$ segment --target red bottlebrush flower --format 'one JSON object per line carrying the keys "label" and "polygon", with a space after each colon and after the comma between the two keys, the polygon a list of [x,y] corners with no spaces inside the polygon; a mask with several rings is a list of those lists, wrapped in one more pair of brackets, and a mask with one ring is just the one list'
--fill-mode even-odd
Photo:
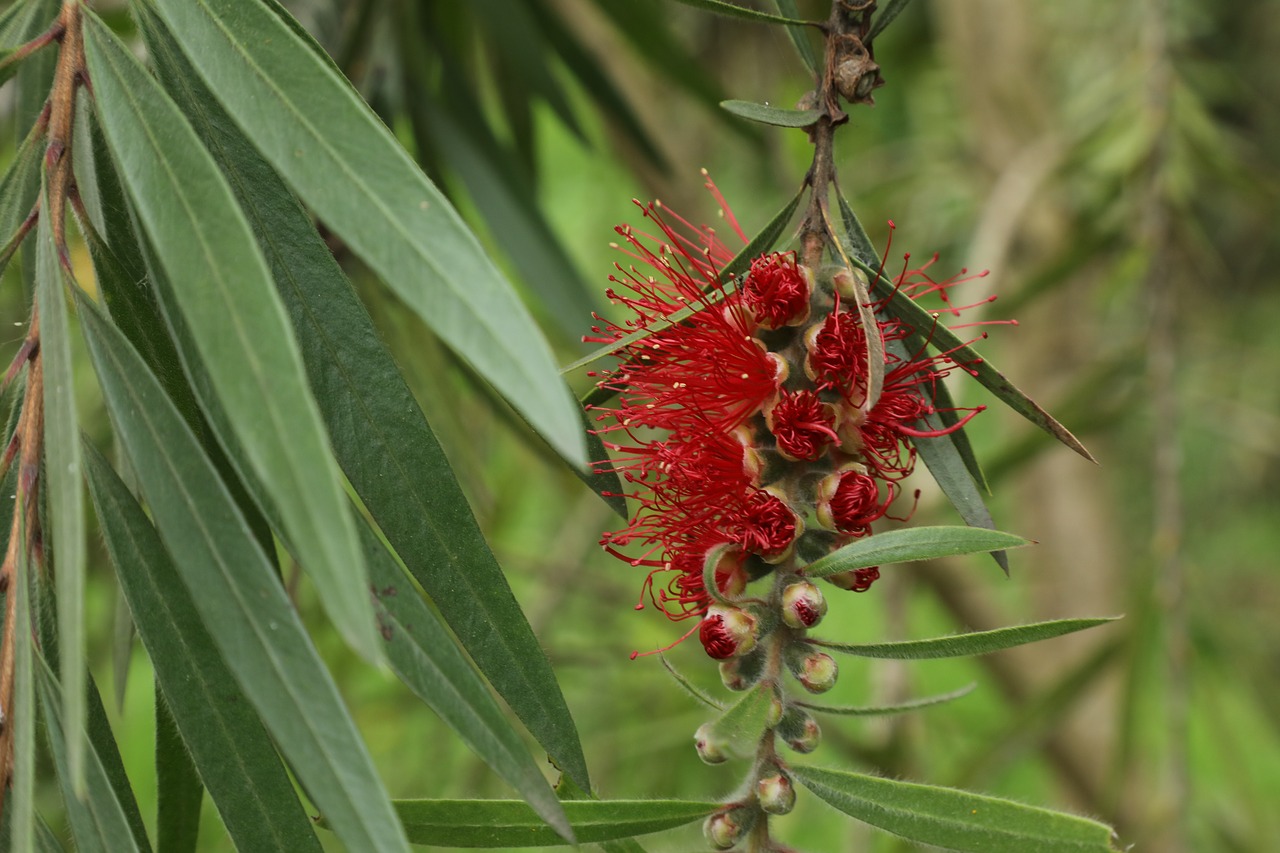
{"label": "red bottlebrush flower", "polygon": [[758,489],[751,494],[741,512],[733,517],[731,529],[736,543],[749,553],[759,555],[767,561],[783,557],[802,530],[800,519],[783,500],[766,490]]}
{"label": "red bottlebrush flower", "polygon": [[840,441],[835,429],[836,415],[834,407],[821,401],[813,391],[805,389],[793,393],[784,390],[778,400],[766,413],[766,422],[777,441],[777,449],[788,459],[799,461],[811,461],[820,457],[829,446]]}
{"label": "red bottlebrush flower", "polygon": [[878,481],[864,472],[854,469],[848,469],[828,476],[820,485],[817,512],[820,522],[826,527],[856,538],[867,536],[871,533],[870,524],[885,516],[898,493],[898,486],[892,481],[886,481],[887,495],[882,503],[880,499],[880,489]]}
{"label": "red bottlebrush flower", "polygon": [[841,310],[838,305],[820,324],[815,324],[806,335],[806,374],[822,389],[837,390],[848,400],[856,405],[861,403],[865,391],[866,359],[866,339],[857,313]]}
{"label": "red bottlebrush flower", "polygon": [[809,316],[809,304],[813,286],[808,272],[797,265],[795,252],[767,254],[755,259],[741,288],[743,303],[754,318],[763,326],[770,329],[803,323]]}
{"label": "red bottlebrush flower", "polygon": [[699,627],[699,639],[708,655],[714,659],[722,660],[742,655],[752,650],[756,644],[755,634],[757,625],[755,617],[745,611],[734,608],[715,607],[711,609],[703,619]]}

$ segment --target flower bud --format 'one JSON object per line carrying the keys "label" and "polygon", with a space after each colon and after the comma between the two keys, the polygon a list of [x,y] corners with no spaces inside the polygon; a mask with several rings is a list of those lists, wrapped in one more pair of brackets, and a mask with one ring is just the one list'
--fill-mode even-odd
{"label": "flower bud", "polygon": [[775,688],[766,718],[766,727],[772,729],[779,725],[784,714],[785,707],[779,691]]}
{"label": "flower bud", "polygon": [[832,286],[840,295],[842,299],[850,300],[856,306],[860,288],[863,293],[868,292],[869,280],[865,273],[860,269],[841,268],[832,275]]}
{"label": "flower bud", "polygon": [[702,621],[699,631],[699,638],[708,655],[714,659],[723,660],[744,654],[752,650],[756,644],[756,618],[744,610],[720,606],[710,607]]}
{"label": "flower bud", "polygon": [[827,605],[820,589],[810,581],[800,581],[785,587],[782,596],[782,619],[789,626],[795,629],[806,629],[815,626],[827,612]]}
{"label": "flower bud", "polygon": [[758,649],[753,652],[739,657],[723,660],[719,665],[720,676],[725,687],[734,691],[742,691],[747,689],[757,682],[762,674],[766,656]]}
{"label": "flower bud", "polygon": [[728,760],[727,747],[727,742],[716,734],[713,723],[709,722],[699,727],[695,734],[695,744],[699,756],[706,764],[713,765],[723,763]]}
{"label": "flower bud", "polygon": [[787,814],[793,809],[796,798],[796,794],[792,780],[785,774],[779,771],[764,776],[757,782],[756,791],[758,801],[761,809],[767,813],[777,815]]}
{"label": "flower bud", "polygon": [[834,660],[830,655],[815,651],[804,656],[801,667],[794,674],[804,688],[812,693],[822,693],[834,686],[837,676],[837,666]]}
{"label": "flower bud", "polygon": [[783,717],[777,728],[777,732],[792,750],[806,755],[816,749],[821,739],[821,731],[815,719],[801,708],[791,707]]}
{"label": "flower bud", "polygon": [[750,828],[754,812],[744,808],[733,808],[711,814],[704,824],[704,836],[715,850],[728,850],[734,847]]}
{"label": "flower bud", "polygon": [[859,569],[845,571],[826,576],[826,580],[841,589],[857,592],[866,592],[880,576],[879,567],[868,567]]}

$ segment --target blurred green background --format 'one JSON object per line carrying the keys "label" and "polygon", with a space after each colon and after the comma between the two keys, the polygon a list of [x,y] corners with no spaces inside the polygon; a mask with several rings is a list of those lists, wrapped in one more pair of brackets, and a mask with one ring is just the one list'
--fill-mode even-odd
{"label": "blurred green background", "polygon": [[[916,637],[1051,618],[1125,613],[1122,623],[975,661],[845,662],[831,704],[877,704],[979,683],[968,698],[906,717],[826,720],[820,762],[980,790],[1112,821],[1124,843],[1150,853],[1275,850],[1280,828],[1280,598],[1280,383],[1266,377],[1280,364],[1277,213],[1280,140],[1280,16],[1262,0],[1045,4],[997,0],[917,0],[874,45],[887,83],[836,137],[840,183],[879,246],[897,223],[890,260],[941,252],[938,270],[991,269],[960,296],[1000,295],[984,317],[1018,319],[1018,327],[994,326],[987,357],[1087,443],[1101,464],[1093,467],[997,406],[969,427],[992,483],[997,526],[1040,542],[1012,555],[1011,579],[984,557],[893,567],[867,595],[834,592],[822,635],[851,642]],[[289,4],[456,202],[533,304],[566,364],[584,352],[581,342],[615,259],[612,226],[639,218],[631,198],[658,199],[696,223],[716,215],[697,170],[708,168],[748,233],[762,226],[796,190],[810,161],[804,132],[749,127],[714,107],[721,96],[791,106],[811,86],[784,29],[712,16],[671,2],[616,0],[492,0],[482,3],[302,0]],[[634,612],[642,575],[598,549],[599,533],[623,522],[547,455],[377,283],[353,265],[351,273],[429,416],[564,688],[601,794],[614,798],[727,796],[744,767],[701,765],[691,741],[706,712],[671,681],[655,658],[627,659],[683,632],[651,610]],[[395,797],[506,797],[511,793],[396,681],[357,662],[325,624],[310,622]],[[145,815],[154,813],[151,677],[145,654],[123,643],[111,569],[97,541],[90,576],[93,663]],[[778,822],[778,838],[807,851],[894,851],[908,846],[848,820],[803,793],[795,814]],[[720,692],[715,668],[692,642],[669,655],[689,679]],[[697,826],[644,842],[654,852],[701,849]],[[915,523],[958,522],[919,474],[924,496]],[[16,347],[26,312],[15,280],[0,295]],[[215,811],[206,803],[203,850],[226,850]],[[85,423],[107,424],[86,370]],[[978,387],[952,386],[965,404],[992,403]],[[297,589],[303,613],[318,612],[305,579]],[[826,3],[800,2],[805,17],[826,17]],[[118,4],[102,4],[117,27],[130,29]]]}

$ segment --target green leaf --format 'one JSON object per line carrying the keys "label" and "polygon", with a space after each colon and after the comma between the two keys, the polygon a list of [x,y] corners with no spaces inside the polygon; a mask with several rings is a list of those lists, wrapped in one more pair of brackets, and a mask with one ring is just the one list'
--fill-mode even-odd
{"label": "green leaf", "polygon": [[[732,293],[737,286],[730,280],[749,268],[752,260],[769,250],[783,233],[804,194],[804,187],[772,218],[759,233],[748,242],[720,272],[721,278],[725,280],[724,291],[725,295]],[[647,337],[652,334],[680,322],[705,307],[715,304],[718,299],[714,293],[703,303],[678,310],[645,328],[638,330],[602,347],[561,369],[561,373],[569,373]],[[598,405],[611,397],[614,392],[596,388],[582,399],[584,406]]]}
{"label": "green leaf", "polygon": [[447,631],[367,524],[361,526],[362,539],[369,568],[377,618],[386,647],[387,660],[398,677],[445,721],[480,758],[513,787],[536,812],[564,838],[573,842],[573,833],[557,798],[523,743]]}
{"label": "green leaf", "polygon": [[33,130],[25,139],[14,155],[12,161],[0,182],[0,242],[0,273],[4,269],[25,233],[18,233],[32,212],[40,193],[40,164],[47,140]]}
{"label": "green leaf", "polygon": [[721,107],[730,113],[749,120],[768,125],[790,128],[805,128],[816,124],[821,114],[817,109],[804,110],[780,108],[742,100],[725,100],[720,103]]}
{"label": "green leaf", "polygon": [[799,706],[817,713],[850,716],[874,716],[898,714],[949,702],[967,695],[977,687],[975,682],[957,690],[903,702],[895,705],[877,706],[828,706],[804,702],[794,703]]}
{"label": "green leaf", "polygon": [[862,40],[869,45],[907,6],[910,0],[889,0],[884,7],[874,19],[866,37]]}
{"label": "green leaf", "polygon": [[848,815],[905,838],[951,850],[984,853],[1113,853],[1111,828],[1088,819],[987,796],[947,788],[935,787],[849,772],[794,765],[789,768],[795,778],[829,804]]}
{"label": "green leaf", "polygon": [[[65,723],[61,710],[63,703],[60,688],[51,670],[41,657],[37,657],[35,672],[50,745],[76,847],[82,853],[126,853],[140,850],[126,816],[96,752],[90,748],[84,754],[85,788],[83,798],[75,793],[69,774]],[[76,735],[83,740],[85,736],[83,729]],[[83,675],[78,675],[77,680],[83,681]]]}
{"label": "green leaf", "polygon": [[776,710],[777,697],[773,686],[768,683],[761,683],[747,692],[720,717],[711,723],[708,738],[717,742],[726,753],[742,758],[754,756],[761,736],[769,726],[769,719]]}
{"label": "green leaf", "polygon": [[[84,737],[86,720],[85,687],[85,606],[84,601],[86,520],[82,487],[78,419],[74,395],[69,328],[64,289],[64,274],[47,216],[41,216],[37,227],[37,252],[36,295],[40,328],[40,359],[43,370],[44,452],[42,487],[46,502],[46,525],[52,528],[51,544],[54,559],[60,653],[61,713],[65,725],[68,770],[72,786],[78,796],[84,796]],[[47,194],[43,208],[49,209]]]}
{"label": "green leaf", "polygon": [[157,10],[205,82],[254,143],[310,208],[452,347],[549,438],[563,456],[580,466],[587,462],[568,388],[558,379],[552,355],[531,317],[445,198],[433,187],[390,133],[341,77],[274,13],[255,0],[155,0]]}
{"label": "green leaf", "polygon": [[806,566],[803,571],[807,576],[819,578],[847,570],[887,564],[932,559],[940,557],[983,552],[1028,545],[1030,541],[1009,533],[973,527],[939,526],[929,527],[905,528],[882,532],[866,538],[856,540]]}
{"label": "green leaf", "polygon": [[115,430],[129,457],[168,551],[184,556],[174,564],[216,646],[314,802],[325,812],[340,837],[354,850],[404,850],[405,841],[371,761],[330,676],[320,660],[272,568],[228,492],[192,434],[136,352],[89,301],[81,299],[78,306],[89,349]]}
{"label": "green leaf", "polygon": [[1052,638],[1098,626],[1122,618],[1117,616],[1055,620],[929,639],[871,644],[842,644],[823,641],[812,641],[825,649],[859,656],[886,659],[930,659],[980,655]]}
{"label": "green leaf", "polygon": [[[32,849],[38,821],[35,802],[36,784],[36,716],[34,669],[34,634],[31,615],[31,566],[26,548],[19,546],[16,551],[12,581],[6,595],[13,597],[14,639],[14,676],[11,713],[13,732],[12,787],[5,810],[10,832],[10,850]],[[15,513],[18,507],[13,495],[27,503],[29,496],[19,483],[16,470],[11,470],[1,483],[0,504],[4,517],[17,517],[17,525],[3,525],[6,554],[10,551],[9,534],[17,535],[20,542],[25,542],[27,534],[26,524],[31,515],[26,512]]]}
{"label": "green leaf", "polygon": [[320,851],[320,846],[274,746],[203,625],[199,611],[153,527],[121,479],[92,445],[86,445],[87,470],[92,498],[112,562],[171,714],[232,840],[241,848],[284,853]]}
{"label": "green leaf", "polygon": [[[788,33],[798,53],[808,70],[816,77],[819,73],[819,59],[808,36],[808,29],[798,26],[788,26]],[[775,0],[775,5],[781,15],[791,18],[798,18],[799,14],[795,0]]]}
{"label": "green leaf", "polygon": [[302,361],[267,267],[223,178],[179,111],[121,43],[91,14],[84,19],[86,50],[100,121],[124,182],[172,288],[172,293],[201,363],[255,475],[271,495],[285,525],[281,533],[305,569],[313,575],[323,604],[347,642],[370,660],[376,660],[378,648],[354,526],[348,514],[339,471],[330,454],[317,406],[307,389]]}
{"label": "green leaf", "polygon": [[659,653],[658,658],[668,673],[690,696],[717,711],[724,711],[724,705],[706,693],[690,681],[680,672],[674,666],[663,654]]}
{"label": "green leaf", "polygon": [[478,527],[438,441],[365,310],[300,204],[187,67],[160,23],[147,13],[139,16],[150,51],[167,86],[222,169],[254,229],[297,334],[308,375],[338,459],[354,489],[413,576],[424,587],[480,669],[542,746],[577,780],[587,783],[587,769],[574,724],[551,668]]}
{"label": "green leaf", "polygon": [[[396,800],[394,804],[411,841],[418,844],[467,848],[522,848],[565,844],[564,840],[555,835],[524,802],[512,800]],[[575,800],[562,804],[580,843],[615,840],[671,829],[703,818],[719,807],[717,803],[673,800]]]}
{"label": "green leaf", "polygon": [[197,848],[201,807],[204,789],[195,765],[164,698],[162,690],[157,683],[154,699],[156,728],[155,749],[157,803],[157,848],[165,853],[193,853]]}
{"label": "green leaf", "polygon": [[758,22],[797,25],[813,25],[813,22],[766,13],[740,6],[735,5],[724,0],[677,0],[677,2],[705,11],[711,12],[728,17],[735,17]]}

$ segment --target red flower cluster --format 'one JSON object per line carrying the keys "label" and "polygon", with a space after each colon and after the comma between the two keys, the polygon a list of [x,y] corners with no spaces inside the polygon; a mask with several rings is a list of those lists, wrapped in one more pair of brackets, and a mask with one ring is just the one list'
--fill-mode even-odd
{"label": "red flower cluster", "polygon": [[[789,252],[755,257],[743,279],[726,279],[720,272],[733,256],[711,229],[696,228],[655,203],[640,208],[661,236],[638,233],[627,226],[616,228],[635,264],[617,267],[608,297],[635,315],[620,322],[601,321],[584,340],[610,344],[643,329],[649,334],[621,348],[618,367],[595,375],[600,388],[617,393],[615,407],[597,409],[598,432],[616,456],[610,463],[640,507],[626,528],[605,534],[601,543],[614,556],[650,570],[642,594],[671,619],[700,618],[700,638],[712,657],[727,658],[736,647],[719,614],[701,619],[715,602],[738,596],[748,582],[793,559],[799,544],[807,555],[871,533],[871,523],[887,516],[916,460],[913,439],[944,435],[961,428],[980,408],[933,422],[936,383],[956,365],[948,353],[925,355],[930,329],[916,329],[886,315],[887,300],[871,303],[885,354],[882,388],[872,401],[866,338],[848,270],[821,282]],[[958,313],[945,296],[963,277],[938,282],[926,275],[931,262],[897,276],[896,287],[910,296],[941,294],[946,313]],[[879,574],[872,568],[832,580],[844,588],[865,591]],[[745,244],[746,238],[708,178],[730,225]],[[717,590],[707,590],[705,578],[713,577]],[[706,563],[719,554],[713,571]]]}

